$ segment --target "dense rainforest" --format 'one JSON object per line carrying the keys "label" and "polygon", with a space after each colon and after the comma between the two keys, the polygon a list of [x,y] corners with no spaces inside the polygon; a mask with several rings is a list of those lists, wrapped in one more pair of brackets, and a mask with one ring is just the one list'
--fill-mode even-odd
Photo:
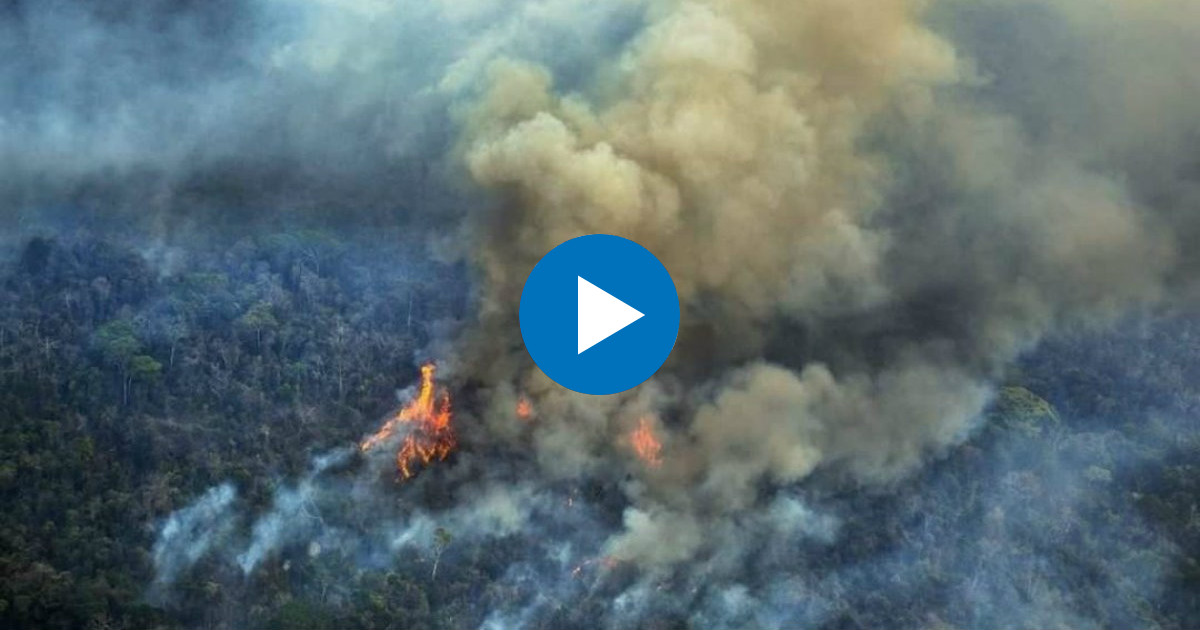
{"label": "dense rainforest", "polygon": [[[157,521],[211,484],[231,478],[250,496],[267,496],[278,477],[300,469],[312,448],[356,439],[395,403],[395,389],[415,377],[415,354],[427,338],[430,323],[455,311],[448,270],[407,261],[406,273],[379,273],[384,266],[356,258],[349,247],[320,234],[303,233],[235,243],[229,250],[188,257],[175,272],[164,273],[131,248],[90,237],[68,242],[34,237],[6,262],[0,331],[0,412],[4,424],[0,483],[4,512],[0,625],[7,627],[144,627],[186,620],[145,604],[145,591],[153,576],[148,553]],[[201,603],[223,596],[202,581],[192,585]],[[287,614],[278,602],[261,615]]]}
{"label": "dense rainforest", "polygon": [[[96,235],[25,239],[9,249],[0,264],[0,582],[0,628],[338,627],[477,628],[495,601],[529,596],[530,585],[506,581],[503,568],[522,543],[519,535],[484,543],[458,542],[439,530],[442,567],[431,575],[428,558],[415,551],[390,567],[355,566],[354,559],[289,547],[244,577],[218,558],[201,558],[166,594],[157,592],[151,548],[165,517],[216,485],[230,481],[253,509],[264,509],[277,486],[301,475],[314,451],[354,443],[397,405],[397,390],[410,385],[438,339],[469,309],[463,270],[405,254],[405,247],[367,248],[318,231],[262,235],[187,251],[154,249]],[[808,548],[804,570],[852,605],[822,622],[828,627],[951,627],[989,618],[1003,624],[1013,600],[1042,606],[1062,599],[1093,614],[1086,622],[1111,627],[1200,627],[1200,434],[1190,428],[1200,410],[1200,326],[1168,313],[1122,322],[1118,331],[1084,330],[1047,340],[1014,369],[975,431],[928,468],[884,489],[860,490],[831,480],[818,494],[845,517],[838,544]],[[548,627],[582,627],[613,594],[601,583],[578,601],[562,601]],[[978,569],[1005,584],[1014,599],[965,596]],[[649,620],[657,627],[687,626],[683,611]],[[1062,496],[1059,476],[1081,479],[1078,496]]]}

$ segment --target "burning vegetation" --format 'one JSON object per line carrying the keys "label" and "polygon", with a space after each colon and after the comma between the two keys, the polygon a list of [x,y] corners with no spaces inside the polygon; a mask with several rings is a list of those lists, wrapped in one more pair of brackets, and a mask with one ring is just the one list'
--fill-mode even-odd
{"label": "burning vegetation", "polygon": [[650,416],[643,416],[639,421],[638,426],[630,433],[630,444],[637,457],[646,465],[650,467],[659,467],[662,462],[661,454],[662,446],[661,442],[654,432]]}
{"label": "burning vegetation", "polygon": [[415,475],[417,466],[446,459],[456,448],[457,442],[451,422],[452,415],[449,393],[444,389],[438,390],[434,377],[436,367],[431,363],[421,366],[421,381],[417,396],[373,434],[364,439],[360,444],[360,450],[365,453],[387,442],[398,433],[405,434],[396,456],[396,468],[401,478],[407,480]]}
{"label": "burning vegetation", "polygon": [[529,422],[533,420],[534,412],[532,403],[528,397],[523,394],[518,400],[515,411],[518,419],[524,422]]}
{"label": "burning vegetation", "polygon": [[588,559],[577,565],[571,570],[571,578],[580,578],[584,570],[589,567],[596,566],[606,571],[611,570],[617,567],[618,563],[618,559],[608,556]]}

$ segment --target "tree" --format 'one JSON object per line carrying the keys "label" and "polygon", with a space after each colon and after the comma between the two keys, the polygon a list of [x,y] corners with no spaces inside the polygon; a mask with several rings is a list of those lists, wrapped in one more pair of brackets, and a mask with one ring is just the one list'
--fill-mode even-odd
{"label": "tree", "polygon": [[122,384],[122,398],[123,404],[128,404],[128,396],[131,378],[130,371],[130,366],[132,359],[140,353],[142,345],[135,335],[133,323],[129,319],[121,318],[109,322],[100,327],[96,332],[95,339],[96,346],[109,364],[117,368]]}
{"label": "tree", "polygon": [[153,358],[147,355],[139,354],[130,359],[128,370],[128,377],[131,383],[135,379],[141,382],[153,382],[157,380],[161,374],[162,370],[162,364]]}
{"label": "tree", "polygon": [[257,349],[261,352],[263,330],[272,331],[279,327],[279,323],[273,313],[271,304],[265,300],[261,300],[252,305],[237,321],[238,326],[255,332]]}
{"label": "tree", "polygon": [[440,527],[435,530],[434,535],[435,558],[432,569],[431,580],[436,579],[436,575],[442,554],[452,541],[454,537],[444,528]]}
{"label": "tree", "polygon": [[148,355],[135,355],[130,361],[129,369],[131,377],[146,381],[150,381],[156,378],[161,374],[162,368],[162,364]]}

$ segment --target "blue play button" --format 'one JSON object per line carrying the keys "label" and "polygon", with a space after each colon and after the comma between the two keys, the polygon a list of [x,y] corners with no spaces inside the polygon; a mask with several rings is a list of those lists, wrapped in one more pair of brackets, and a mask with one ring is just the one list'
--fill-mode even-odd
{"label": "blue play button", "polygon": [[617,393],[635,387],[653,375],[663,364],[673,348],[678,333],[680,310],[676,287],[665,268],[652,253],[631,240],[609,235],[590,235],[572,239],[554,248],[538,262],[524,285],[519,312],[521,330],[528,351],[539,368],[556,383],[577,392],[600,395]]}

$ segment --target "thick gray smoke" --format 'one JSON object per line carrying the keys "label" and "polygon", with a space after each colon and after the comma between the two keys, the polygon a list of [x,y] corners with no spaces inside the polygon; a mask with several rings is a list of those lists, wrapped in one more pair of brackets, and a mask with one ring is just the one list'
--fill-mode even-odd
{"label": "thick gray smoke", "polygon": [[[379,475],[334,475],[321,465],[249,524],[249,538],[226,547],[247,574],[283,546],[305,540],[386,564],[404,539],[428,546],[438,526],[481,539],[542,526],[546,538],[507,577],[551,588],[548,599],[494,612],[488,626],[524,625],[588,587],[547,577],[599,556],[640,572],[615,597],[607,620],[619,627],[682,607],[698,625],[765,625],[823,619],[821,597],[863,580],[831,575],[826,584],[745,584],[748,567],[771,555],[761,545],[837,546],[841,519],[804,495],[825,480],[885,492],[978,431],[997,382],[1014,360],[1055,330],[1106,325],[1125,313],[1193,299],[1200,175],[1196,160],[1200,7],[1189,0],[1116,0],[1102,10],[1083,0],[617,0],[464,1],[280,0],[245,3],[219,10],[163,5],[122,18],[69,4],[16,5],[0,33],[0,189],[6,213],[27,221],[60,206],[104,204],[160,228],[213,209],[255,215],[255,208],[326,216],[333,222],[404,220],[428,228],[435,255],[471,262],[478,281],[473,326],[444,345],[446,373],[481,390],[477,407],[459,411],[470,444],[522,455],[521,463],[495,463],[465,447],[458,480],[475,470],[480,481],[450,509],[372,509],[374,525],[331,526],[321,506],[346,497],[379,508]],[[655,379],[625,394],[602,398],[575,395],[546,380],[521,348],[515,312],[522,283],[535,262],[557,243],[587,233],[614,233],[643,243],[666,264],[680,290],[684,320],[675,354]],[[161,582],[169,582],[213,547],[213,535],[190,524],[227,513],[234,493],[224,486],[166,522],[154,552]],[[586,481],[616,488],[624,517],[618,526],[579,516],[582,536],[536,523],[535,514],[566,520],[558,506]],[[662,444],[658,465],[638,458],[629,440],[643,422]],[[1017,622],[1083,625],[1066,604]],[[522,396],[534,409],[531,423],[515,417]]]}
{"label": "thick gray smoke", "polygon": [[[846,472],[862,482],[889,482],[968,435],[989,398],[989,385],[1011,361],[1056,327],[1101,324],[1128,310],[1152,305],[1191,274],[1181,253],[1196,232],[1175,199],[1143,199],[1112,142],[1127,130],[1115,116],[1066,141],[1023,120],[1024,111],[993,95],[998,76],[953,38],[987,12],[1019,21],[1028,10],[1053,19],[1092,55],[1121,56],[1097,38],[1106,26],[1070,2],[1042,6],[996,3],[987,7],[873,0],[869,2],[650,2],[644,28],[580,90],[558,91],[552,71],[527,60],[495,62],[468,114],[462,153],[471,177],[501,195],[500,208],[481,225],[471,253],[484,274],[483,341],[474,342],[483,382],[509,381],[532,395],[547,434],[572,437],[534,440],[555,469],[626,467],[637,477],[625,529],[609,546],[615,557],[654,566],[706,554],[704,537],[685,533],[713,526],[713,516],[758,509],[761,484],[792,484],[823,468]],[[675,356],[654,384],[617,399],[596,400],[547,385],[514,340],[516,303],[524,276],[545,251],[571,237],[596,232],[620,234],[643,243],[663,260],[680,288],[685,320]],[[1186,110],[1195,77],[1166,77],[1131,98],[1106,70],[1089,79],[1090,67],[1078,69],[1097,100],[1129,99],[1131,118],[1145,102]],[[660,417],[665,465],[650,469],[619,455],[632,417]],[[1129,2],[1118,19],[1133,33],[1154,27],[1144,22],[1190,11],[1177,2],[1149,10]],[[1174,123],[1177,135],[1194,131],[1195,117],[1168,112],[1154,124]],[[1126,54],[1166,54],[1161,43],[1138,39]],[[1187,168],[1183,152],[1167,168]],[[495,423],[512,420],[493,409]],[[1065,120],[1042,122],[1055,131]],[[503,387],[499,407],[511,404]]]}

